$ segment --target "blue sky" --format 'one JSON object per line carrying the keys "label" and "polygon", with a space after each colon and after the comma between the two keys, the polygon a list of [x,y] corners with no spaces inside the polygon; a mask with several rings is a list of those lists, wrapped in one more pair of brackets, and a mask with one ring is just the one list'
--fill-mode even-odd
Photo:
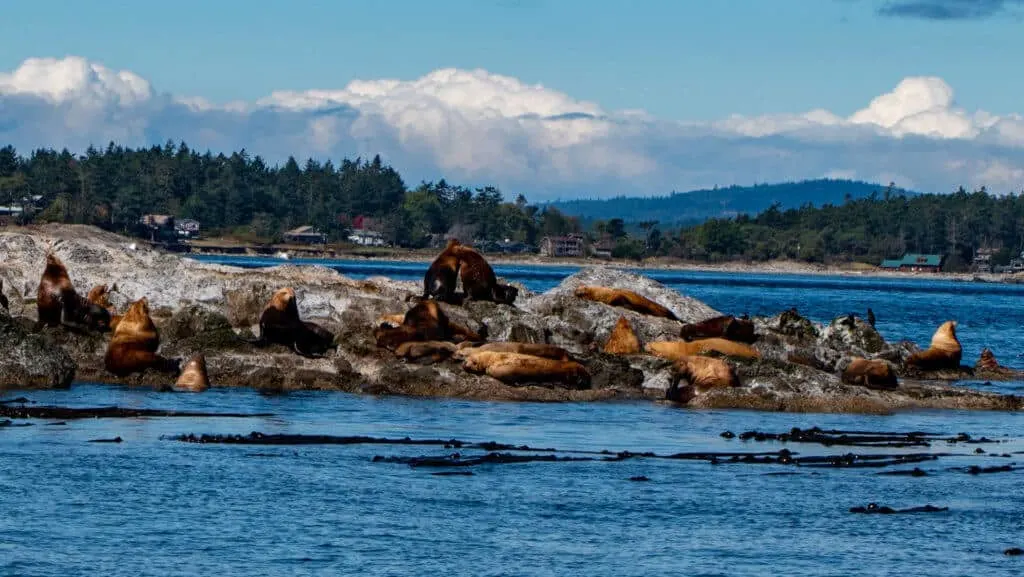
{"label": "blue sky", "polygon": [[471,185],[493,184],[532,199],[662,194],[705,187],[825,177],[854,178],[932,192],[984,186],[999,193],[1024,190],[1024,79],[1018,63],[1024,51],[1024,0],[489,0],[265,1],[91,2],[5,0],[0,25],[0,145],[10,143],[22,151],[43,147],[83,150],[90,144],[140,146],[183,140],[195,148],[226,152],[243,148],[278,163],[289,156],[329,159],[380,154],[411,182],[441,178]]}
{"label": "blue sky", "polygon": [[154,2],[38,0],[7,0],[0,24],[0,69],[11,70],[27,57],[77,55],[146,76],[158,90],[204,96],[216,101],[252,100],[276,90],[339,87],[354,79],[415,78],[441,67],[480,68],[547,86],[613,109],[640,108],[665,118],[707,120],[733,113],[751,114],[802,111],[821,106],[846,115],[909,75],[939,75],[957,90],[957,102],[969,109],[982,108],[995,113],[1013,112],[1024,89],[1024,76],[1014,71],[1024,50],[1021,22],[1009,12],[985,19],[944,21],[880,16],[885,3],[868,0],[456,0],[295,1],[239,0]]}

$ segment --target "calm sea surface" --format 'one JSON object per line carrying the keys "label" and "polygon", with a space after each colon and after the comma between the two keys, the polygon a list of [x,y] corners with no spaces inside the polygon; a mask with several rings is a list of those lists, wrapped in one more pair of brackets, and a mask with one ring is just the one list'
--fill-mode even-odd
{"label": "calm sea surface", "polygon": [[[264,397],[253,391],[217,389],[189,397],[80,382],[69,391],[8,393],[0,399],[23,395],[42,405],[142,407],[273,414],[269,417],[30,420],[31,426],[0,426],[0,575],[329,575],[721,575],[725,576],[1016,575],[1024,573],[1024,557],[1006,557],[1003,550],[1024,544],[1024,470],[969,475],[964,467],[1024,466],[1024,415],[960,412],[914,412],[885,417],[684,410],[650,403],[524,404],[363,397],[319,391]],[[1024,287],[939,281],[643,271],[663,283],[727,313],[773,314],[792,305],[817,322],[872,307],[886,339],[912,339],[924,345],[940,321],[956,319],[969,363],[988,345],[1003,364],[1024,368],[1024,317],[1018,307]],[[929,474],[922,477],[878,475],[914,467],[837,468],[659,459],[494,464],[457,468],[473,476],[437,476],[438,469],[374,460],[373,456],[476,456],[480,450],[385,444],[270,446],[183,443],[168,437],[185,433],[291,433],[500,442],[559,449],[562,456],[597,450],[651,451],[663,455],[693,451],[776,451],[784,447],[801,456],[880,452],[884,450],[724,439],[722,431],[784,431],[811,426],[849,430],[964,432],[999,443],[976,445],[939,441],[926,448],[887,449],[883,452],[949,454],[917,465]],[[382,275],[420,280],[426,264],[315,261],[354,277]],[[495,266],[497,273],[539,291],[552,287],[576,268]],[[946,512],[861,516],[848,510],[872,502],[899,508],[930,504],[950,508]],[[258,267],[281,262],[271,259],[206,259]],[[968,385],[1020,393],[1024,383]],[[115,437],[123,443],[88,443]]]}

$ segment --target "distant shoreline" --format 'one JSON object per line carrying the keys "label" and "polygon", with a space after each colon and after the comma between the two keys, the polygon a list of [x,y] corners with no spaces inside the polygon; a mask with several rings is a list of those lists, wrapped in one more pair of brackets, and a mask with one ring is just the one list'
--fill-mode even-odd
{"label": "distant shoreline", "polygon": [[[795,275],[808,275],[895,279],[935,279],[959,281],[1010,284],[1024,284],[1024,274],[968,273],[909,273],[884,271],[866,264],[853,264],[837,266],[823,265],[787,260],[777,260],[758,262],[730,262],[713,264],[679,260],[674,258],[660,257],[638,261],[611,259],[561,257],[545,257],[534,254],[522,255],[496,254],[484,254],[490,263],[501,265],[524,265],[544,267],[577,266],[607,266],[619,268],[676,271]],[[326,258],[330,259],[373,262],[396,261],[430,263],[440,249],[332,249],[333,256],[294,255],[290,258],[298,260]],[[212,246],[191,245],[202,252],[190,253],[194,255],[253,257],[274,255],[242,254],[217,250]],[[281,246],[274,249],[288,253],[309,251],[309,247],[295,247]]]}

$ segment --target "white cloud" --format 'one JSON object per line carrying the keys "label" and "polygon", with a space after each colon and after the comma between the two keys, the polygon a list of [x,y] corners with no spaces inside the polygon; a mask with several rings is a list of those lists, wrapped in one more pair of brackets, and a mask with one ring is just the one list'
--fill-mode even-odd
{"label": "white cloud", "polygon": [[657,194],[706,186],[812,178],[824,175],[893,181],[933,192],[986,185],[996,193],[1024,188],[1024,117],[965,110],[956,106],[953,89],[938,77],[909,77],[846,118],[825,109],[751,117],[735,115],[713,122],[680,122],[657,118],[641,110],[612,111],[546,87],[479,70],[440,69],[415,80],[388,79],[355,81],[340,89],[276,92],[254,102],[213,103],[203,98],[159,93],[138,73],[112,70],[79,57],[28,59],[11,73],[0,73],[0,143],[11,143],[24,152],[37,147],[81,149],[113,140],[132,147],[181,140],[196,148],[228,151],[243,148],[278,163],[289,155],[334,159],[379,153],[399,170],[408,183],[444,177],[453,182],[500,185],[508,193],[523,192],[532,199],[623,194]]}

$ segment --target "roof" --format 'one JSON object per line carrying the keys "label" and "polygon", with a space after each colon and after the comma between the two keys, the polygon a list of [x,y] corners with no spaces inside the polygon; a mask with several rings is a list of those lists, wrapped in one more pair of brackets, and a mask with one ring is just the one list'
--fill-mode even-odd
{"label": "roof", "polygon": [[318,235],[322,233],[320,233],[314,229],[314,227],[310,225],[305,225],[296,228],[287,232],[286,234],[293,235]]}
{"label": "roof", "polygon": [[896,259],[884,260],[881,264],[881,268],[898,268],[901,266],[924,266],[937,267],[941,266],[943,255],[910,253],[905,253],[901,259]]}

